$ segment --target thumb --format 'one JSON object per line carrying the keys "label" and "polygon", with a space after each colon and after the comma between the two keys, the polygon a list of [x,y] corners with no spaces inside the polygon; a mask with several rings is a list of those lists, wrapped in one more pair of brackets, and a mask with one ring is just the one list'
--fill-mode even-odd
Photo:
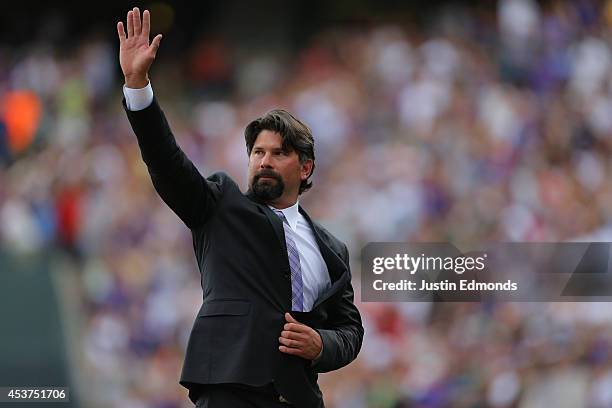
{"label": "thumb", "polygon": [[162,37],[162,34],[158,34],[152,41],[150,47],[149,45],[149,49],[153,52],[154,56],[157,52],[158,48],[159,48]]}
{"label": "thumb", "polygon": [[294,319],[290,313],[286,312],[285,315],[286,321],[290,323],[299,323],[298,321]]}

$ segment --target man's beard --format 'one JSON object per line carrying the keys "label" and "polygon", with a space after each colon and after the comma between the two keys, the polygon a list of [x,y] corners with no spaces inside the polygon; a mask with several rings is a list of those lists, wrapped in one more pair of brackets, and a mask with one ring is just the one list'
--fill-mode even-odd
{"label": "man's beard", "polygon": [[[270,202],[280,197],[284,191],[285,185],[280,175],[271,170],[263,170],[254,176],[250,188],[255,197],[264,202]],[[269,177],[274,179],[274,181],[268,179],[264,180],[261,180],[262,177]]]}

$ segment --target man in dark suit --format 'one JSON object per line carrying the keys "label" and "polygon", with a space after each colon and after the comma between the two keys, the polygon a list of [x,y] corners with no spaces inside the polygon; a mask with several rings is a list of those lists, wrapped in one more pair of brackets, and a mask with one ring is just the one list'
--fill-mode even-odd
{"label": "man in dark suit", "polygon": [[125,76],[124,105],[155,188],[165,202],[191,230],[194,248],[201,276],[203,300],[190,336],[180,383],[189,389],[191,400],[200,407],[287,407],[310,408],[323,407],[323,399],[317,383],[317,374],[341,368],[355,359],[361,347],[363,332],[360,315],[354,304],[347,247],[310,218],[298,202],[298,196],[312,186],[309,179],[314,169],[314,142],[309,128],[286,111],[274,110],[250,123],[244,131],[249,158],[248,173],[249,189],[245,195],[226,173],[217,173],[204,179],[176,143],[166,119],[153,94],[147,75],[161,41],[160,34],[149,43],[150,16],[146,9],[142,16],[136,7],[127,16],[127,36],[120,21],[117,26],[120,43],[120,63]]}

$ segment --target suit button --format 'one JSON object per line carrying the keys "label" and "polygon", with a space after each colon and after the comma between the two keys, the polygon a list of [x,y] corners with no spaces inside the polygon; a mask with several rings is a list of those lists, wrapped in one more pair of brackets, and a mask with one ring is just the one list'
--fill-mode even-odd
{"label": "suit button", "polygon": [[290,279],[290,274],[286,273],[284,275],[285,279]]}

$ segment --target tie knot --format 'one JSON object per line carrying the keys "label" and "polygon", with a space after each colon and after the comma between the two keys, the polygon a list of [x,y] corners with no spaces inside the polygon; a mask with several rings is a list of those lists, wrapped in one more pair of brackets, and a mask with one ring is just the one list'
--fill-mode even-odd
{"label": "tie knot", "polygon": [[273,210],[279,218],[281,218],[284,222],[286,219],[286,218],[284,214],[281,210],[277,209],[273,209]]}

